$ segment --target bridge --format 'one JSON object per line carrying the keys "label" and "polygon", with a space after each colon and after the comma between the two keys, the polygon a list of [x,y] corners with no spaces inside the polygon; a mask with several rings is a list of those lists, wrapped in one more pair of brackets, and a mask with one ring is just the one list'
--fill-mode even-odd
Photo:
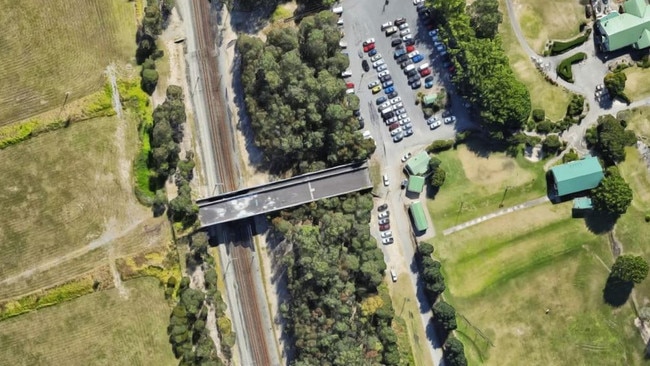
{"label": "bridge", "polygon": [[202,227],[207,227],[218,224],[242,219],[307,203],[322,199],[372,188],[367,162],[348,164],[269,183],[262,185],[222,194],[198,200],[200,222]]}

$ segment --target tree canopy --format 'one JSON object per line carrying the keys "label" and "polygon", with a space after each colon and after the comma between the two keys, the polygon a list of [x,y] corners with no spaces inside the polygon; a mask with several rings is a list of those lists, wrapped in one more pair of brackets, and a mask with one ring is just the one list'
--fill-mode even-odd
{"label": "tree canopy", "polygon": [[627,96],[624,91],[627,78],[626,74],[620,70],[616,72],[610,72],[605,75],[604,80],[604,85],[607,90],[612,97],[613,98],[620,97],[627,102],[629,102],[629,98]]}
{"label": "tree canopy", "polygon": [[629,185],[620,175],[616,167],[611,167],[607,169],[605,176],[599,185],[592,192],[592,200],[594,208],[599,211],[609,213],[618,216],[624,214],[632,201],[633,195],[632,190]]}
{"label": "tree canopy", "polygon": [[365,139],[356,130],[358,123],[351,113],[357,107],[345,94],[346,86],[340,75],[349,65],[349,59],[339,51],[340,33],[336,24],[337,16],[328,10],[302,20],[298,30],[291,28],[276,28],[270,32],[265,43],[257,38],[244,35],[238,38],[237,46],[242,58],[242,77],[246,98],[246,105],[255,133],[255,143],[263,150],[266,160],[272,168],[280,171],[290,169],[302,173],[329,166],[365,159],[375,148],[372,140]]}
{"label": "tree canopy", "polygon": [[478,38],[494,38],[498,32],[498,26],[503,22],[503,16],[499,9],[499,4],[498,0],[481,0],[479,1],[475,1],[467,8],[471,18],[470,23]]}
{"label": "tree canopy", "polygon": [[611,115],[599,116],[597,126],[588,132],[586,137],[588,143],[595,146],[601,156],[606,162],[611,164],[621,162],[625,160],[625,147],[633,145],[636,141],[636,137],[633,131],[626,130],[623,123]]}
{"label": "tree canopy", "polygon": [[649,266],[647,262],[643,257],[627,254],[618,256],[611,270],[611,275],[623,281],[636,283],[637,284],[642,282],[647,277],[649,270]]}
{"label": "tree canopy", "polygon": [[456,317],[456,312],[454,307],[444,301],[439,301],[432,307],[433,315],[433,320],[435,324],[445,331],[449,332],[457,328]]}
{"label": "tree canopy", "polygon": [[457,339],[451,336],[445,343],[443,347],[443,355],[448,366],[467,366],[467,361],[464,352],[464,347],[462,343]]}

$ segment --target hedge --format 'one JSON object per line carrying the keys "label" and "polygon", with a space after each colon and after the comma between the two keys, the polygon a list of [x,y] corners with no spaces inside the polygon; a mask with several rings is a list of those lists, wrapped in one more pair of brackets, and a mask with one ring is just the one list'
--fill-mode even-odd
{"label": "hedge", "polygon": [[426,149],[428,153],[432,153],[439,152],[451,149],[455,144],[455,140],[454,139],[450,139],[448,140],[437,140],[432,142]]}
{"label": "hedge", "polygon": [[591,32],[590,28],[580,35],[575,38],[568,41],[554,41],[551,47],[550,51],[551,55],[557,55],[563,53],[580,45],[584,43],[588,38]]}
{"label": "hedge", "polygon": [[573,83],[572,64],[579,62],[587,58],[587,56],[584,52],[580,52],[568,58],[563,60],[558,66],[556,70],[558,75],[559,76],[566,81]]}

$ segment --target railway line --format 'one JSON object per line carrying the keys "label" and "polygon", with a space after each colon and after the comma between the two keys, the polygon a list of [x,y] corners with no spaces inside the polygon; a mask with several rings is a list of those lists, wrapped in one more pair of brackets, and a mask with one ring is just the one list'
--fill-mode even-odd
{"label": "railway line", "polygon": [[[201,82],[207,111],[212,151],[215,161],[218,185],[211,189],[219,188],[222,193],[237,190],[237,169],[234,159],[236,153],[233,129],[228,117],[221,85],[221,78],[217,66],[217,45],[216,12],[211,8],[211,2],[192,0],[191,4],[197,42],[196,56],[201,76],[197,83]],[[242,222],[231,225],[224,225],[223,231],[227,231],[226,249],[235,277],[227,280],[235,282],[235,293],[228,294],[231,302],[237,302],[243,317],[244,329],[235,329],[239,339],[244,336],[251,358],[254,366],[265,366],[273,364],[265,335],[267,331],[262,320],[260,303],[256,291],[253,263],[254,258],[253,254],[254,248],[250,222]]]}

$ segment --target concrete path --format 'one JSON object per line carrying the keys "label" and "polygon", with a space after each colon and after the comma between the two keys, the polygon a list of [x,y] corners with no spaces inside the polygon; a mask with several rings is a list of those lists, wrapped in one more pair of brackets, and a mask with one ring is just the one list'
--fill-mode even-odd
{"label": "concrete path", "polygon": [[528,201],[517,205],[502,209],[480,217],[471,220],[452,227],[442,231],[444,236],[448,235],[467,228],[497,217],[521,210],[539,205],[549,201],[548,196],[544,196],[539,198]]}

